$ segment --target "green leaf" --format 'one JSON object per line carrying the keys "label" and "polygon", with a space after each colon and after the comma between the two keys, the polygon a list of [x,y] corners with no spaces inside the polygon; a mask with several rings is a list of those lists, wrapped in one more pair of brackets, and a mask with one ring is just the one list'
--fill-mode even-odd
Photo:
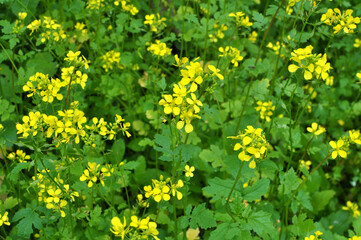
{"label": "green leaf", "polygon": [[7,197],[3,205],[4,209],[11,209],[17,205],[18,204],[18,200],[15,198],[11,196],[9,197]]}
{"label": "green leaf", "polygon": [[281,183],[278,189],[281,193],[283,189],[284,190],[284,194],[289,194],[298,187],[301,181],[302,180],[298,178],[293,168],[291,168],[285,173],[280,176],[280,183]]}
{"label": "green leaf", "polygon": [[197,227],[198,226],[203,229],[214,227],[217,225],[212,211],[205,208],[205,203],[199,205],[193,209],[192,213],[190,217],[190,226],[191,228],[196,229]]}
{"label": "green leaf", "polygon": [[212,167],[215,168],[220,167],[222,164],[223,163],[222,158],[222,152],[220,148],[216,145],[212,145],[211,144],[210,149],[205,149],[199,154],[199,158],[207,162],[211,163]]}
{"label": "green leaf", "polygon": [[263,179],[258,180],[254,185],[246,187],[247,188],[242,188],[242,192],[241,190],[244,199],[248,201],[251,201],[260,200],[263,195],[267,193],[269,187],[270,181],[271,180],[267,179],[263,178]]}
{"label": "green leaf", "polygon": [[27,61],[26,65],[27,73],[28,76],[35,74],[36,72],[40,72],[45,74],[49,74],[49,76],[53,76],[57,70],[58,69],[57,64],[58,63],[53,62],[53,58],[51,54],[48,52],[40,52],[42,53],[37,53],[34,57]]}
{"label": "green leaf", "polygon": [[13,31],[13,26],[9,21],[5,20],[0,20],[0,26],[2,26],[2,32],[5,34],[11,34]]}
{"label": "green leaf", "polygon": [[210,235],[209,240],[232,239],[253,239],[249,230],[241,230],[238,225],[237,223],[222,223],[218,225],[217,226],[216,230],[212,231]]}
{"label": "green leaf", "polygon": [[312,219],[307,219],[306,221],[306,214],[303,213],[298,216],[293,216],[292,221],[293,225],[289,226],[290,231],[294,234],[298,236],[303,236],[307,234],[316,228],[315,224],[314,224]]}
{"label": "green leaf", "polygon": [[32,164],[31,162],[24,162],[20,163],[17,163],[16,165],[8,175],[7,178],[12,181],[17,181],[19,176],[19,173],[24,169],[28,168],[33,165]]}
{"label": "green leaf", "polygon": [[357,236],[358,235],[361,236],[361,219],[359,216],[352,224],[355,232]]}
{"label": "green leaf", "polygon": [[94,226],[98,226],[103,219],[101,216],[100,218],[102,210],[100,206],[97,205],[91,212],[90,214],[91,220],[90,219],[89,224],[92,228]]}
{"label": "green leaf", "polygon": [[20,221],[18,220],[23,219],[15,226],[19,229],[18,232],[21,236],[29,239],[31,233],[32,235],[33,231],[33,226],[38,229],[42,229],[42,220],[39,216],[33,209],[29,208],[25,208],[18,211],[14,216],[12,220],[13,222]]}
{"label": "green leaf", "polygon": [[251,96],[254,96],[255,99],[263,101],[266,100],[266,95],[267,97],[269,92],[268,90],[269,84],[269,80],[267,79],[262,79],[264,80],[255,81],[252,86],[251,92]]}
{"label": "green leaf", "polygon": [[274,231],[278,231],[274,228],[272,220],[271,219],[272,214],[267,212],[262,211],[258,211],[252,213],[247,220],[247,221],[250,225],[253,231],[257,233],[260,237],[261,236],[265,233],[271,233]]}
{"label": "green leaf", "polygon": [[114,142],[114,143],[112,147],[111,160],[113,162],[116,164],[119,164],[123,159],[125,152],[125,143],[123,139],[121,138]]}
{"label": "green leaf", "polygon": [[[208,185],[202,189],[206,193],[212,196],[212,200],[215,201],[219,200],[221,199],[225,201],[226,198],[230,192],[233,184],[234,182],[234,180],[229,179],[223,180],[217,177],[210,180],[209,179]],[[237,188],[235,188],[234,192],[237,192]]]}
{"label": "green leaf", "polygon": [[327,205],[331,199],[332,199],[336,192],[333,190],[325,190],[323,191],[314,193],[312,197],[312,204],[314,208],[314,212],[316,213],[324,209]]}

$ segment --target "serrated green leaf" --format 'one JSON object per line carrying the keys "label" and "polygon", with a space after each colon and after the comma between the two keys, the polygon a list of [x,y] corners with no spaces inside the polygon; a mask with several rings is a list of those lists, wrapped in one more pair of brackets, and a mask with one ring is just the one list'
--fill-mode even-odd
{"label": "serrated green leaf", "polygon": [[199,205],[193,209],[192,213],[190,216],[190,227],[194,229],[196,229],[198,226],[203,229],[207,229],[216,226],[216,222],[212,211],[208,209],[205,208],[205,203],[204,203],[200,205]]}
{"label": "serrated green leaf", "polygon": [[260,200],[263,195],[267,193],[269,187],[270,181],[270,180],[264,178],[259,180],[253,185],[245,188],[242,188],[242,192],[241,190],[244,199],[251,202],[251,201]]}
{"label": "serrated green leaf", "polygon": [[313,204],[314,212],[316,213],[324,209],[328,204],[331,199],[332,199],[336,192],[333,190],[325,190],[323,191],[314,193],[312,197],[312,206]]}
{"label": "serrated green leaf", "polygon": [[281,185],[279,186],[279,190],[281,193],[283,189],[284,193],[285,194],[289,194],[298,187],[301,181],[297,176],[293,168],[292,168],[287,171],[287,172],[280,176],[280,181]]}
{"label": "serrated green leaf", "polygon": [[38,229],[42,229],[42,220],[39,216],[33,209],[29,208],[18,210],[11,221],[16,222],[22,219],[16,226],[19,229],[18,234],[19,234],[23,237],[29,238],[30,236],[33,232],[33,226]]}
{"label": "serrated green leaf", "polygon": [[293,225],[289,226],[290,231],[294,234],[298,236],[303,236],[307,234],[316,228],[315,224],[313,223],[312,219],[307,219],[306,221],[306,214],[301,214],[298,216],[294,215],[292,219]]}
{"label": "serrated green leaf", "polygon": [[253,231],[254,231],[260,236],[261,236],[265,233],[269,233],[269,234],[273,231],[277,231],[274,227],[272,222],[271,219],[272,214],[267,212],[261,211],[256,211],[258,212],[253,212],[247,219],[247,221],[250,225]]}
{"label": "serrated green leaf", "polygon": [[222,152],[220,148],[216,145],[212,145],[211,144],[210,149],[205,149],[199,154],[199,158],[207,162],[211,163],[212,167],[215,168],[220,167],[222,164],[223,163],[222,158]]}

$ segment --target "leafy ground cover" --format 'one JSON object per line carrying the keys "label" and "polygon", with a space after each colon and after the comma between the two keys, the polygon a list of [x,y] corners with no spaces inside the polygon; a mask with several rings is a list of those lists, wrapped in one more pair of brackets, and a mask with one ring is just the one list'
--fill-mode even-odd
{"label": "leafy ground cover", "polygon": [[358,0],[248,0],[239,1],[211,0],[149,1],[77,0],[73,1],[31,0],[1,0],[0,41],[0,154],[1,167],[0,188],[0,238],[5,239],[207,239],[215,240],[248,239],[361,240],[360,201],[360,155],[361,75],[360,28],[361,4]]}

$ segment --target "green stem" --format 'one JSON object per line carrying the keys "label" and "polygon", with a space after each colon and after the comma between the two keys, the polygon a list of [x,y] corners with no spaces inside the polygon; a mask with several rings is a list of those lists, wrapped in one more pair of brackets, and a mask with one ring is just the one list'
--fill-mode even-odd
{"label": "green stem", "polygon": [[[283,0],[282,3],[281,3],[273,16],[271,21],[264,35],[258,51],[254,67],[256,67],[259,60],[260,54],[266,38],[271,27],[281,7],[286,1],[287,0]],[[236,135],[239,129],[241,121],[242,120],[245,109],[248,99],[250,92],[250,90],[253,84],[254,78],[255,80],[255,75],[252,75],[252,77],[249,83],[246,95],[246,97],[242,106],[242,108],[240,116],[239,116],[235,131],[235,135]]]}
{"label": "green stem", "polygon": [[231,196],[235,188],[237,183],[238,183],[241,173],[244,163],[244,161],[242,161],[235,180],[230,192],[226,200],[227,202],[226,201],[226,205],[225,207],[227,212],[234,221],[234,222],[238,222],[237,221],[231,212],[229,208],[229,204]]}
{"label": "green stem", "polygon": [[323,164],[331,155],[332,154],[328,154],[311,172],[307,178],[306,176],[289,198],[285,206],[285,213],[284,222],[287,227],[288,221],[288,211],[289,205],[291,201],[295,195],[301,188],[306,181],[310,178],[312,174],[320,168]]}

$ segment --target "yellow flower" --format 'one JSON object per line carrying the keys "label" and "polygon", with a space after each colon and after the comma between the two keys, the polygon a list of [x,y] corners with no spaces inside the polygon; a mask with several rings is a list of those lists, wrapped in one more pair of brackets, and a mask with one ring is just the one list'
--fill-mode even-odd
{"label": "yellow flower", "polygon": [[351,201],[347,201],[346,206],[344,206],[343,205],[342,210],[347,210],[345,211],[351,210],[353,214],[354,219],[355,218],[358,218],[360,215],[360,210],[359,212],[357,203],[352,203]]}
{"label": "yellow flower", "polygon": [[184,172],[185,170],[185,176],[188,177],[193,177],[194,175],[193,173],[195,170],[194,166],[191,166],[191,167],[188,165],[186,165],[185,168]]}
{"label": "yellow flower", "polygon": [[343,158],[347,158],[347,154],[345,150],[343,150],[344,144],[345,144],[343,140],[341,139],[340,138],[337,142],[337,143],[334,141],[330,141],[329,143],[332,148],[333,148],[332,157],[334,159],[338,157],[336,156],[339,156]]}
{"label": "yellow flower", "polygon": [[0,213],[0,226],[2,226],[4,224],[9,226],[10,224],[8,216],[8,212],[5,212],[2,216]]}
{"label": "yellow flower", "polygon": [[111,221],[112,226],[110,230],[116,237],[120,237],[124,240],[125,236],[128,232],[128,229],[126,229],[126,220],[124,216],[123,220],[124,218],[123,224],[118,217],[113,217]]}
{"label": "yellow flower", "polygon": [[237,136],[233,137],[233,136],[227,138],[237,139],[242,140],[234,145],[234,151],[241,150],[237,157],[242,161],[247,161],[253,160],[249,163],[249,167],[252,169],[256,167],[256,161],[265,157],[267,150],[267,143],[263,133],[262,132],[263,130],[259,128],[255,129],[251,126],[246,126],[245,133],[241,133]]}
{"label": "yellow flower", "polygon": [[359,38],[356,38],[354,44],[352,45],[356,48],[359,48],[361,46],[361,42]]}
{"label": "yellow flower", "polygon": [[316,124],[318,123],[313,122],[311,125],[311,127],[307,127],[307,131],[311,133],[312,133],[317,136],[318,135],[322,134],[322,133],[326,132],[326,129],[320,125]]}
{"label": "yellow flower", "polygon": [[213,73],[213,75],[215,75],[221,80],[225,79],[224,78],[223,75],[222,76],[219,72],[221,71],[212,65],[208,65],[208,69],[212,71]]}

